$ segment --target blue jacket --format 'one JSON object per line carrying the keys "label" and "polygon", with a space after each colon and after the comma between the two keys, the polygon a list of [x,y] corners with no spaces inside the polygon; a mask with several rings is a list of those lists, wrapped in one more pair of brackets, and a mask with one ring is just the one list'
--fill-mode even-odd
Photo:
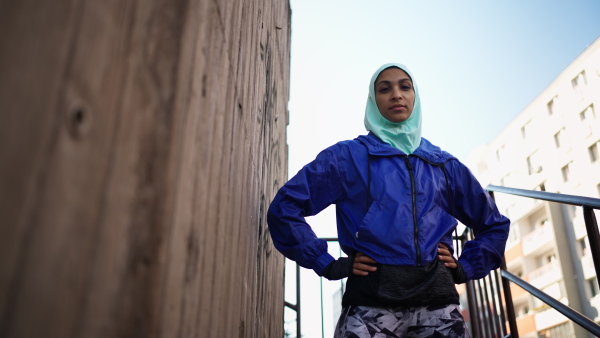
{"label": "blue jacket", "polygon": [[383,264],[406,266],[423,266],[437,258],[437,243],[443,243],[453,251],[452,235],[458,221],[474,230],[475,238],[466,244],[459,259],[468,280],[482,278],[501,264],[508,235],[510,221],[499,212],[494,202],[466,167],[454,157],[423,138],[419,146],[410,156],[383,142],[371,133],[353,140],[340,142],[322,151],[315,160],[305,166],[278,191],[268,210],[267,221],[276,248],[287,257],[321,275],[325,267],[335,259],[327,251],[327,242],[317,238],[304,217],[315,215],[331,204],[336,204],[337,227],[340,244],[345,253],[362,252]]}

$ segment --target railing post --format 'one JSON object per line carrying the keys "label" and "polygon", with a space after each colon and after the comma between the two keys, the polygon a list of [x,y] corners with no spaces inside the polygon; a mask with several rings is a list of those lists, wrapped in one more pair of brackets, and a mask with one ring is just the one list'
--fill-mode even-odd
{"label": "railing post", "polygon": [[[512,297],[512,293],[510,289],[510,281],[505,278],[502,278],[502,285],[504,293],[505,303],[508,320],[511,338],[518,338],[519,336],[517,327],[516,322],[516,315],[514,310],[514,306]],[[506,263],[506,259],[504,258],[501,265],[501,270],[507,271]],[[487,191],[495,202],[495,196],[493,191]]]}
{"label": "railing post", "polygon": [[[588,236],[590,247],[591,252],[596,274],[598,277],[600,270],[600,236],[596,218],[594,213],[594,209],[590,207],[583,206],[584,219]],[[599,286],[600,288],[600,279],[598,279]]]}
{"label": "railing post", "polygon": [[507,330],[506,325],[507,319],[506,310],[505,312],[506,301],[503,305],[501,294],[502,296],[502,293],[500,287],[500,283],[501,277],[499,272],[497,268],[496,270],[493,271],[495,278],[496,290],[498,290],[498,295],[499,301],[498,299],[500,310],[500,320],[503,337],[507,335]]}
{"label": "railing post", "polygon": [[[502,278],[502,284],[504,293],[505,303],[511,337],[512,338],[518,338],[519,336],[516,321],[516,316],[513,302],[512,297],[512,293],[510,289],[510,282],[507,278]],[[501,270],[507,271],[505,260],[504,259],[501,266]]]}
{"label": "railing post", "polygon": [[300,294],[301,294],[300,289],[300,267],[296,262],[296,300],[297,326],[297,330],[296,334],[297,338],[301,338],[302,337],[301,332],[301,308],[300,303],[301,305]]}
{"label": "railing post", "polygon": [[480,321],[475,319],[475,317],[478,317],[478,311],[475,292],[474,281],[470,281],[466,283],[467,297],[469,312],[469,320],[471,324],[472,336],[475,337],[480,337]]}

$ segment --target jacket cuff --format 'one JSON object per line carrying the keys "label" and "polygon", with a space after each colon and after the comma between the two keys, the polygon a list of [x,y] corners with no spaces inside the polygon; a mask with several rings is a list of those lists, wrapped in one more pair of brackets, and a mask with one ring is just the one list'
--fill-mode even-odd
{"label": "jacket cuff", "polygon": [[328,252],[326,252],[319,257],[318,257],[316,261],[315,266],[313,269],[319,276],[322,276],[324,270],[329,264],[335,260]]}
{"label": "jacket cuff", "polygon": [[468,281],[472,280],[474,274],[473,267],[466,261],[461,259],[457,260],[459,261],[462,267],[466,277],[467,282]]}

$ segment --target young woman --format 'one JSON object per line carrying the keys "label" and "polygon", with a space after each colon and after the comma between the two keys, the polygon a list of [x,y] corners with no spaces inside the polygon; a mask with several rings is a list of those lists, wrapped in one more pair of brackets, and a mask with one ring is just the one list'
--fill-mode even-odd
{"label": "young woman", "polygon": [[[340,142],[322,151],[315,160],[305,166],[279,190],[268,211],[268,223],[275,247],[287,257],[331,280],[349,277],[342,303],[343,309],[334,337],[470,337],[458,307],[459,299],[454,284],[484,277],[501,264],[509,228],[509,220],[500,214],[494,202],[466,167],[455,158],[421,137],[421,103],[414,78],[406,67],[400,64],[385,64],[374,73],[370,83],[364,124],[369,133],[352,140]],[[317,238],[304,218],[318,213],[331,204],[336,204],[338,238],[342,249],[348,256],[335,260],[327,251],[327,243]],[[453,258],[452,235],[458,220],[473,230],[476,238],[466,243],[459,260]]]}

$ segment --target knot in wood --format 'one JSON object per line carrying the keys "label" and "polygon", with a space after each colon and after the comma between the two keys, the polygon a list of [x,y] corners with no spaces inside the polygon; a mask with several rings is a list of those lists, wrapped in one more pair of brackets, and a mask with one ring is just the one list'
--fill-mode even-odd
{"label": "knot in wood", "polygon": [[81,105],[74,105],[69,111],[67,115],[67,128],[69,133],[72,138],[78,139],[82,137],[89,128],[91,118],[91,114]]}

